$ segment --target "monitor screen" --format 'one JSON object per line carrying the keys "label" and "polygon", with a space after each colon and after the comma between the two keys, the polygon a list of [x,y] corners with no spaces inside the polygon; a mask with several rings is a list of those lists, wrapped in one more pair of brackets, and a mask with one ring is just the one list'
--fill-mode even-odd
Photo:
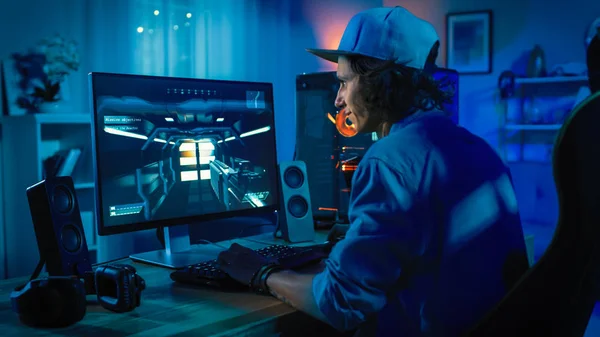
{"label": "monitor screen", "polygon": [[93,131],[98,229],[99,235],[106,235],[165,226],[194,223],[206,220],[274,211],[278,206],[278,184],[272,85],[268,83],[255,83],[175,78],[99,73],[90,73],[90,80],[93,111]]}

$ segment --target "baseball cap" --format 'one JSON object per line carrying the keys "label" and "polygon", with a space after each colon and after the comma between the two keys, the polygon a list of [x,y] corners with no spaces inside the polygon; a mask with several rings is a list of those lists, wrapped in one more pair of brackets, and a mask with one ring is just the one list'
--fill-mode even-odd
{"label": "baseball cap", "polygon": [[417,17],[404,8],[397,5],[397,7],[382,7],[369,9],[361,12],[352,17],[347,26],[342,37],[337,50],[317,49],[306,49],[311,53],[326,60],[337,63],[339,56],[360,55],[390,61],[417,69],[423,69],[432,48],[439,38],[433,26],[426,21]]}

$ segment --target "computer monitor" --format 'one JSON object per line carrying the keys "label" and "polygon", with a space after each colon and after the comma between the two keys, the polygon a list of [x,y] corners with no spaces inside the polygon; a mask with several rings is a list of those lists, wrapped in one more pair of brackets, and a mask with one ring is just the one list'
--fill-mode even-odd
{"label": "computer monitor", "polygon": [[[187,225],[230,217],[258,215],[276,212],[279,205],[273,95],[272,84],[101,73],[91,73],[89,77],[91,91],[93,152],[96,189],[96,213],[98,234],[102,236],[156,228],[165,228],[165,250],[132,255],[134,260],[175,268],[200,262],[190,251],[189,238],[186,234]],[[180,246],[175,249],[173,227],[179,225],[178,229]]]}

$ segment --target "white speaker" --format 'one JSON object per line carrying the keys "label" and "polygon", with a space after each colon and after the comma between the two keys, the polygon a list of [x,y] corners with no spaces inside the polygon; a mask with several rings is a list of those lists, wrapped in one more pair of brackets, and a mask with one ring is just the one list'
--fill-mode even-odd
{"label": "white speaker", "polygon": [[315,237],[314,223],[312,211],[306,165],[303,161],[286,161],[279,164],[280,187],[281,195],[280,227],[282,238],[290,242],[298,242],[313,241]]}

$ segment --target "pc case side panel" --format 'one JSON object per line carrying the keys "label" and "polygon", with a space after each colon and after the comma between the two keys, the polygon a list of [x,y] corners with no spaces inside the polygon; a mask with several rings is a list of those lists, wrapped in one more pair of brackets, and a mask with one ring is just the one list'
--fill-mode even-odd
{"label": "pc case side panel", "polygon": [[310,194],[314,218],[330,218],[336,215],[332,210],[339,208],[339,185],[336,167],[339,160],[336,149],[337,147],[338,135],[334,125],[327,117],[328,112],[334,116],[336,110],[334,103],[337,92],[337,81],[334,73],[329,72],[297,76],[296,87],[296,160],[305,161],[307,168],[307,173],[310,184]]}
{"label": "pc case side panel", "polygon": [[[357,134],[356,136],[348,138],[340,136],[338,144],[339,150],[339,158],[342,163],[353,158],[359,158],[358,163],[369,149],[374,142],[375,141],[372,134]],[[348,184],[345,179],[344,169],[351,171],[351,176],[352,176],[356,167],[352,167],[352,165],[345,165],[338,168],[338,181],[340,182],[339,195],[339,202],[338,207],[340,216],[343,218],[347,217],[350,198],[351,187]]]}

